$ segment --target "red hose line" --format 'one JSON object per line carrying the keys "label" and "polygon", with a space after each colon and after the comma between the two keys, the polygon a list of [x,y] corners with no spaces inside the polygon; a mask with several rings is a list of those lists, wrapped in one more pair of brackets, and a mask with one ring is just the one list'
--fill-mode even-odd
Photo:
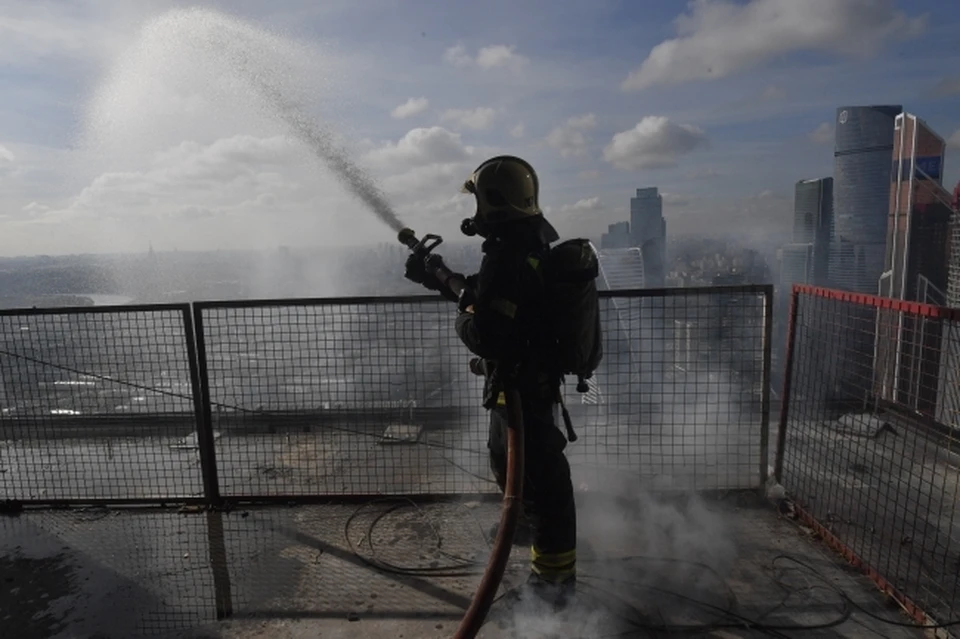
{"label": "red hose line", "polygon": [[513,540],[522,506],[524,467],[524,428],[520,394],[515,390],[505,390],[507,420],[507,469],[500,524],[487,566],[473,599],[454,635],[454,639],[474,639],[484,622],[500,585],[512,548]]}

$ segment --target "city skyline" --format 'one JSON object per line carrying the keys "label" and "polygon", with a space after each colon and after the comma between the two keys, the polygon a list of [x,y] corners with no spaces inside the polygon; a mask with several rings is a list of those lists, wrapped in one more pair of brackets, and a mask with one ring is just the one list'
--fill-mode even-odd
{"label": "city skyline", "polygon": [[837,117],[851,128],[838,129],[835,154],[836,176],[800,179],[796,184],[794,198],[794,228],[791,240],[780,247],[781,276],[778,285],[787,291],[793,283],[807,283],[850,291],[939,304],[945,303],[949,276],[948,267],[960,245],[950,239],[955,225],[956,198],[942,184],[949,144],[922,119],[901,106],[838,106]]}
{"label": "city skyline", "polygon": [[[506,152],[529,159],[541,174],[541,205],[564,237],[591,235],[628,216],[629,195],[642,183],[660,187],[671,236],[709,232],[758,241],[786,241],[792,225],[792,189],[797,177],[830,175],[837,104],[901,104],[922,115],[953,145],[960,144],[957,32],[960,8],[931,0],[836,0],[818,5],[781,0],[628,3],[620,1],[564,5],[537,0],[519,6],[499,0],[486,15],[464,22],[455,7],[435,2],[408,7],[385,1],[310,3],[300,0],[276,6],[199,1],[190,11],[169,0],[144,3],[78,0],[71,12],[50,11],[45,2],[11,5],[12,20],[0,25],[7,66],[0,126],[0,255],[140,251],[152,242],[157,250],[233,249],[285,245],[359,245],[392,240],[392,234],[257,101],[236,70],[203,43],[207,34],[235,35],[267,77],[290,78],[284,90],[373,177],[404,224],[452,238],[472,204],[457,188],[484,157]],[[946,164],[947,179],[957,181],[960,167]],[[493,17],[503,12],[515,17],[507,23]],[[290,74],[271,73],[287,64]]]}

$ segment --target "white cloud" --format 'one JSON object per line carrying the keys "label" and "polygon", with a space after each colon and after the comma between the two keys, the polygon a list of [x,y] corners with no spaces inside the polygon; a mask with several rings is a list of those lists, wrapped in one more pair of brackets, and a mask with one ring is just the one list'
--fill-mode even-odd
{"label": "white cloud", "polygon": [[948,138],[947,143],[951,148],[960,148],[960,128]]}
{"label": "white cloud", "polygon": [[579,200],[571,205],[564,205],[561,209],[562,212],[573,212],[594,211],[602,208],[601,202],[599,196],[595,196]]}
{"label": "white cloud", "polygon": [[466,51],[466,49],[463,45],[459,44],[447,49],[444,53],[443,57],[445,61],[455,66],[462,67],[471,65],[473,63],[473,59]]}
{"label": "white cloud", "polygon": [[646,116],[632,129],[616,133],[603,152],[604,159],[617,168],[623,170],[630,170],[660,168],[676,166],[679,156],[707,147],[708,143],[706,135],[700,128],[686,124],[677,124],[662,116]]}
{"label": "white cloud", "polygon": [[377,170],[383,190],[404,221],[414,228],[429,228],[442,233],[457,228],[461,219],[470,214],[474,203],[473,198],[460,193],[459,189],[470,173],[489,150],[465,145],[459,135],[441,127],[412,129],[395,143],[387,142],[363,156],[362,163]]}
{"label": "white cloud", "polygon": [[590,141],[589,131],[597,126],[596,116],[592,113],[582,115],[569,118],[564,124],[557,127],[550,132],[546,139],[547,144],[560,152],[561,157],[573,157],[585,154]]}
{"label": "white cloud", "polygon": [[950,77],[944,79],[935,86],[934,93],[939,96],[948,96],[960,94],[960,77]]}
{"label": "white cloud", "polygon": [[472,109],[449,109],[442,114],[441,120],[447,122],[452,122],[460,126],[472,129],[479,130],[489,128],[492,124],[497,114],[497,110],[490,107],[479,107]]}
{"label": "white cloud", "polygon": [[5,162],[13,162],[15,159],[13,152],[8,149],[4,146],[0,144],[0,161]]}
{"label": "white cloud", "polygon": [[578,173],[578,177],[582,180],[592,180],[596,179],[600,176],[600,172],[594,168],[590,170],[583,170]]}
{"label": "white cloud", "polygon": [[150,8],[119,0],[104,0],[98,3],[87,1],[78,2],[66,12],[60,3],[49,0],[35,0],[31,2],[5,3],[0,21],[0,63],[22,66],[43,65],[48,72],[58,72],[58,65],[43,64],[51,60],[76,61],[101,61],[121,47],[134,25]]}
{"label": "white cloud", "polygon": [[777,100],[782,99],[786,97],[786,91],[778,86],[772,85],[767,87],[761,95],[762,99],[767,100]]}
{"label": "white cloud", "polygon": [[62,202],[35,201],[22,207],[19,219],[9,223],[10,236],[1,238],[0,249],[17,251],[13,238],[27,238],[36,252],[112,251],[139,250],[150,240],[159,248],[177,246],[182,249],[245,248],[309,242],[349,242],[354,233],[388,236],[381,224],[301,145],[287,136],[258,137],[249,135],[237,135],[207,144],[187,142],[145,156],[138,167],[115,166],[98,173],[75,195]]}
{"label": "white cloud", "polygon": [[513,46],[499,45],[485,47],[480,49],[477,56],[476,62],[479,67],[483,69],[492,69],[500,67],[517,67],[525,63],[526,59],[522,56],[516,53]]}
{"label": "white cloud", "polygon": [[395,143],[387,142],[363,156],[364,163],[375,167],[388,169],[398,166],[413,167],[441,163],[459,162],[470,158],[471,149],[463,144],[460,135],[438,126],[427,128],[416,128],[411,130]]}
{"label": "white cloud", "polygon": [[520,138],[524,137],[525,133],[525,127],[524,123],[519,123],[510,130],[511,137],[516,138]]}
{"label": "white cloud", "polygon": [[710,179],[722,177],[725,175],[722,171],[719,171],[712,167],[706,167],[708,168],[694,170],[687,173],[688,177],[695,179]]}
{"label": "white cloud", "polygon": [[42,204],[35,201],[32,201],[21,209],[23,212],[28,214],[28,216],[35,216],[46,212],[51,209],[48,205]]}
{"label": "white cloud", "polygon": [[554,212],[545,208],[545,212],[551,219],[561,236],[568,237],[597,237],[615,218],[620,219],[621,215],[604,204],[599,196],[590,196],[562,206]]}
{"label": "white cloud", "polygon": [[527,63],[527,58],[515,52],[515,47],[506,45],[492,45],[480,48],[475,57],[468,53],[465,46],[459,44],[449,48],[444,52],[443,59],[448,63],[458,67],[476,66],[484,70],[503,68],[518,69]]}
{"label": "white cloud", "polygon": [[679,194],[668,192],[662,192],[661,196],[664,204],[681,207],[689,205],[692,202],[697,199],[695,196]]}
{"label": "white cloud", "polygon": [[419,98],[410,98],[405,102],[394,108],[391,112],[391,116],[396,119],[403,119],[417,115],[427,110],[429,106],[429,100],[423,96]]}
{"label": "white cloud", "polygon": [[813,131],[809,135],[810,140],[816,144],[825,145],[832,144],[835,138],[834,127],[830,122],[823,122]]}
{"label": "white cloud", "polygon": [[799,51],[820,51],[854,57],[865,57],[874,53],[889,41],[914,37],[925,28],[926,16],[910,17],[894,8],[892,0],[753,0],[744,4],[727,0],[691,0],[689,11],[675,20],[678,36],[656,45],[639,68],[630,73],[622,85],[623,90],[640,90],[659,84],[671,85],[700,80],[724,78],[748,69],[759,67],[779,56]]}

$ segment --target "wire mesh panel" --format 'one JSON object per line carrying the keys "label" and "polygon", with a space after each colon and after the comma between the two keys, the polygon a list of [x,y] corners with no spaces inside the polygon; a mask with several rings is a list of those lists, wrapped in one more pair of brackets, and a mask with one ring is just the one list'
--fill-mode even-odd
{"label": "wire mesh panel", "polygon": [[198,496],[202,492],[196,446],[196,421],[190,365],[192,349],[184,329],[189,325],[189,309],[185,306],[157,307],[104,307],[92,309],[0,311],[0,499],[26,501],[113,500],[153,500]]}
{"label": "wire mesh panel", "polygon": [[566,449],[580,487],[605,489],[618,484],[635,484],[638,478],[654,489],[684,489],[707,490],[758,487],[766,478],[766,429],[769,411],[769,345],[772,293],[766,286],[604,292],[601,309],[605,343],[604,358],[591,384],[591,392],[579,398],[569,384],[565,396],[581,432],[580,440]]}
{"label": "wire mesh panel", "polygon": [[[487,416],[481,406],[482,381],[468,372],[469,353],[454,332],[454,305],[436,298],[204,303],[199,306],[201,356],[206,364],[221,493],[226,498],[396,494],[461,494],[496,491],[487,459]],[[579,486],[588,490],[645,477],[656,488],[716,489],[757,487],[766,469],[764,445],[769,357],[769,289],[763,287],[603,293],[605,356],[585,395],[567,383],[563,395],[581,439],[566,448]]]}
{"label": "wire mesh panel", "polygon": [[222,495],[226,496],[413,494],[476,492],[491,486],[486,471],[486,432],[482,429],[481,380],[468,372],[469,353],[454,332],[455,304],[425,298],[391,299],[384,298],[298,302],[204,304],[199,308]]}
{"label": "wire mesh panel", "polygon": [[791,330],[791,357],[787,418],[781,425],[783,445],[777,467],[782,466],[781,482],[797,503],[869,566],[928,614],[944,619],[957,617],[960,523],[955,521],[960,459],[957,448],[957,411],[960,394],[957,376],[960,330],[958,310],[802,286],[794,289],[795,318]]}

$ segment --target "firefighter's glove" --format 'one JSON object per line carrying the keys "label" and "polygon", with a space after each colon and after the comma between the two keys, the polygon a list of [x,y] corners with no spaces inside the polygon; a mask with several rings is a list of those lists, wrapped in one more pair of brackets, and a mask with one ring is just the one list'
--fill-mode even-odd
{"label": "firefighter's glove", "polygon": [[458,300],[458,313],[473,312],[472,308],[475,304],[477,300],[477,296],[474,288],[467,286],[462,291]]}
{"label": "firefighter's glove", "polygon": [[412,254],[406,259],[404,276],[408,279],[423,286],[429,290],[439,291],[441,288],[441,284],[427,267],[426,260],[416,254]]}

